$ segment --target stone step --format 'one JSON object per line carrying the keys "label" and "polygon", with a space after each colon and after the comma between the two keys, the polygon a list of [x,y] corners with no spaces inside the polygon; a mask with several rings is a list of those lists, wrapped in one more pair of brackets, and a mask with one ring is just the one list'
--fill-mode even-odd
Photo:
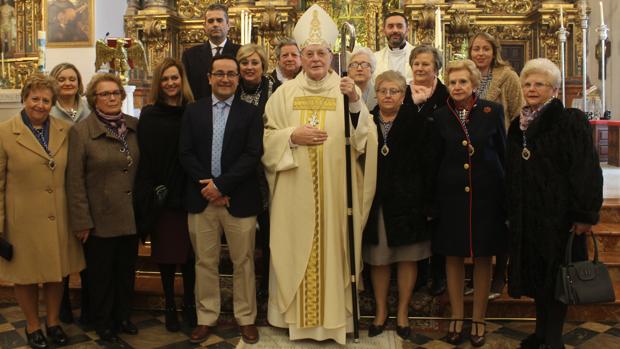
{"label": "stone step", "polygon": [[600,223],[620,223],[620,198],[608,198],[604,200],[603,205],[600,212]]}

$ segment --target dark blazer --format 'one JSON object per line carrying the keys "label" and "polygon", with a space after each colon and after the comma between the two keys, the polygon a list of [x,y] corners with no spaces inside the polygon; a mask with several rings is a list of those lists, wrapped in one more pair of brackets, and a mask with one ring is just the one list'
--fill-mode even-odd
{"label": "dark blazer", "polygon": [[508,241],[504,203],[504,172],[505,132],[503,110],[502,106],[496,103],[484,100],[478,100],[470,113],[468,128],[471,142],[474,148],[474,154],[469,157],[465,134],[458,120],[447,104],[434,113],[436,136],[434,136],[435,143],[437,176],[436,187],[436,228],[433,236],[432,247],[434,252],[446,256],[491,256],[508,251]]}
{"label": "dark blazer", "polygon": [[379,123],[379,109],[375,108],[373,115],[379,137],[378,166],[376,191],[363,238],[364,243],[376,245],[378,241],[378,223],[379,209],[383,209],[385,227],[388,246],[399,246],[411,244],[431,239],[427,223],[428,207],[432,193],[434,175],[429,162],[432,158],[431,153],[432,118],[415,113],[412,105],[402,105],[388,135],[388,142],[389,152],[387,156],[381,155],[381,149],[384,143],[382,132]]}
{"label": "dark blazer", "polygon": [[71,230],[76,231],[91,229],[91,234],[98,237],[105,238],[136,234],[136,228],[133,207],[132,193],[140,157],[137,135],[138,119],[128,115],[124,115],[127,128],[127,141],[132,160],[130,165],[125,154],[118,150],[124,145],[119,140],[109,134],[104,125],[93,112],[86,118],[74,125],[69,131],[69,140],[68,161],[66,173],[66,188],[69,212],[69,218]]}
{"label": "dark blazer", "polygon": [[[208,81],[207,73],[209,73],[211,69],[211,63],[213,58],[211,44],[208,41],[201,45],[197,45],[187,49],[183,52],[182,61],[185,68],[188,80],[195,99],[198,100],[206,96],[211,96],[211,87]],[[229,55],[235,58],[240,46],[227,39],[226,43],[222,51],[222,55]]]}
{"label": "dark blazer", "polygon": [[[507,197],[511,236],[509,284],[509,294],[514,297],[524,296],[534,297],[546,290],[553,294],[558,268],[564,257],[569,231],[573,223],[597,224],[603,199],[603,178],[598,156],[593,143],[591,128],[583,112],[573,108],[565,109],[560,100],[554,98],[530,125],[525,132],[531,156],[527,161],[522,158],[523,142],[523,132],[519,126],[519,118],[513,120],[509,129],[507,142],[506,175]],[[586,258],[584,235],[575,238],[573,249],[573,260]]]}
{"label": "dark blazer", "polygon": [[216,186],[222,194],[230,197],[229,213],[236,217],[247,217],[256,215],[262,210],[261,199],[258,182],[257,169],[262,155],[263,121],[258,109],[250,104],[242,101],[236,96],[233,100],[225,128],[221,162],[222,174],[214,179],[211,170],[211,158],[213,130],[212,98],[209,96],[187,106],[182,120],[179,151],[181,164],[189,177],[186,187],[186,199],[188,211],[192,213],[200,213],[208,206],[208,201],[201,195],[200,191],[203,187],[199,180],[213,178]]}

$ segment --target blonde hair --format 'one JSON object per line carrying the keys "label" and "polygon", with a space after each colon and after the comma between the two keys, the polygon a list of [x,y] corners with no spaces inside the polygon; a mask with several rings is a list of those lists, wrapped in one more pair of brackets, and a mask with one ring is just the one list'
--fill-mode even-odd
{"label": "blonde hair", "polygon": [[151,85],[150,98],[153,103],[158,101],[163,103],[164,99],[164,95],[161,88],[161,78],[164,72],[171,67],[175,67],[178,69],[181,80],[181,93],[179,102],[182,104],[194,102],[194,97],[190,87],[188,81],[183,64],[177,60],[172,58],[165,58],[156,68],[154,72]]}
{"label": "blonde hair", "polygon": [[250,56],[255,53],[259,56],[262,65],[263,73],[268,69],[268,63],[264,49],[260,46],[255,44],[250,43],[242,46],[238,51],[236,55],[236,59],[239,63]]}
{"label": "blonde hair", "polygon": [[52,93],[52,105],[56,104],[58,92],[58,86],[57,81],[53,78],[42,73],[34,73],[28,77],[23,86],[21,92],[21,102],[23,103],[32,91],[42,89],[49,89]]}
{"label": "blonde hair", "polygon": [[558,67],[553,62],[546,58],[538,58],[527,61],[524,67],[521,72],[520,79],[522,84],[529,75],[537,73],[544,75],[547,79],[549,84],[551,84],[553,88],[558,88],[561,84],[561,73]]}
{"label": "blonde hair", "polygon": [[405,91],[407,86],[406,81],[402,74],[393,70],[388,70],[376,76],[375,83],[375,91],[379,91],[381,85],[385,82],[393,82],[397,83],[402,93]]}
{"label": "blonde hair", "polygon": [[70,69],[76,73],[78,84],[77,92],[75,96],[75,102],[79,102],[80,97],[84,92],[84,87],[82,77],[79,71],[76,66],[70,63],[65,62],[57,65],[50,71],[50,76],[57,80],[60,74],[64,71]]}
{"label": "blonde hair", "polygon": [[468,58],[471,59],[471,53],[473,46],[474,39],[481,38],[486,41],[492,46],[493,52],[493,57],[491,63],[491,68],[503,66],[510,66],[510,63],[504,60],[501,55],[501,45],[497,39],[491,35],[485,32],[481,32],[472,37],[469,43],[470,45],[468,49]]}
{"label": "blonde hair", "polygon": [[478,88],[480,84],[481,75],[475,64],[472,60],[466,59],[462,60],[453,61],[449,62],[446,71],[446,76],[449,81],[449,77],[452,72],[463,70],[468,71],[470,80],[474,88]]}
{"label": "blonde hair", "polygon": [[93,76],[87,86],[85,96],[92,111],[96,110],[96,89],[99,83],[107,81],[116,83],[121,93],[121,98],[123,101],[126,97],[126,93],[121,81],[119,77],[114,74],[110,73],[100,73]]}

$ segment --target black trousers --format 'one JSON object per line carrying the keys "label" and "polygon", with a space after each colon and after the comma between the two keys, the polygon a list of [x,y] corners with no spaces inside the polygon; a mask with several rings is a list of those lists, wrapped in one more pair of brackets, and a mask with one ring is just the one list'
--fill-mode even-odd
{"label": "black trousers", "polygon": [[269,212],[267,209],[257,216],[257,222],[259,226],[259,231],[255,238],[260,240],[256,245],[260,246],[262,253],[262,257],[261,264],[262,270],[261,281],[259,284],[258,290],[264,294],[262,295],[266,295],[268,291],[269,277],[270,249],[269,245],[270,241],[270,225]]}
{"label": "black trousers", "polygon": [[87,281],[89,285],[89,295],[91,318],[97,332],[115,328],[121,321],[129,320],[131,301],[134,289],[135,271],[135,265],[137,257],[138,241],[136,234],[118,237],[102,238],[90,235],[85,245],[85,252],[88,274]]}
{"label": "black trousers", "polygon": [[563,327],[567,312],[567,305],[560,302],[555,299],[553,290],[541,290],[535,298],[536,314],[536,336],[539,342],[545,344],[551,349],[560,349],[564,348],[562,336]]}

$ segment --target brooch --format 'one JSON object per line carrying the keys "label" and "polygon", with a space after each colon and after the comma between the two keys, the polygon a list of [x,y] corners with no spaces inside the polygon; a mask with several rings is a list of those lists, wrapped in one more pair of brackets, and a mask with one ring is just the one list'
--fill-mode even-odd
{"label": "brooch", "polygon": [[491,111],[491,107],[487,106],[483,108],[483,111],[486,113],[490,113]]}

